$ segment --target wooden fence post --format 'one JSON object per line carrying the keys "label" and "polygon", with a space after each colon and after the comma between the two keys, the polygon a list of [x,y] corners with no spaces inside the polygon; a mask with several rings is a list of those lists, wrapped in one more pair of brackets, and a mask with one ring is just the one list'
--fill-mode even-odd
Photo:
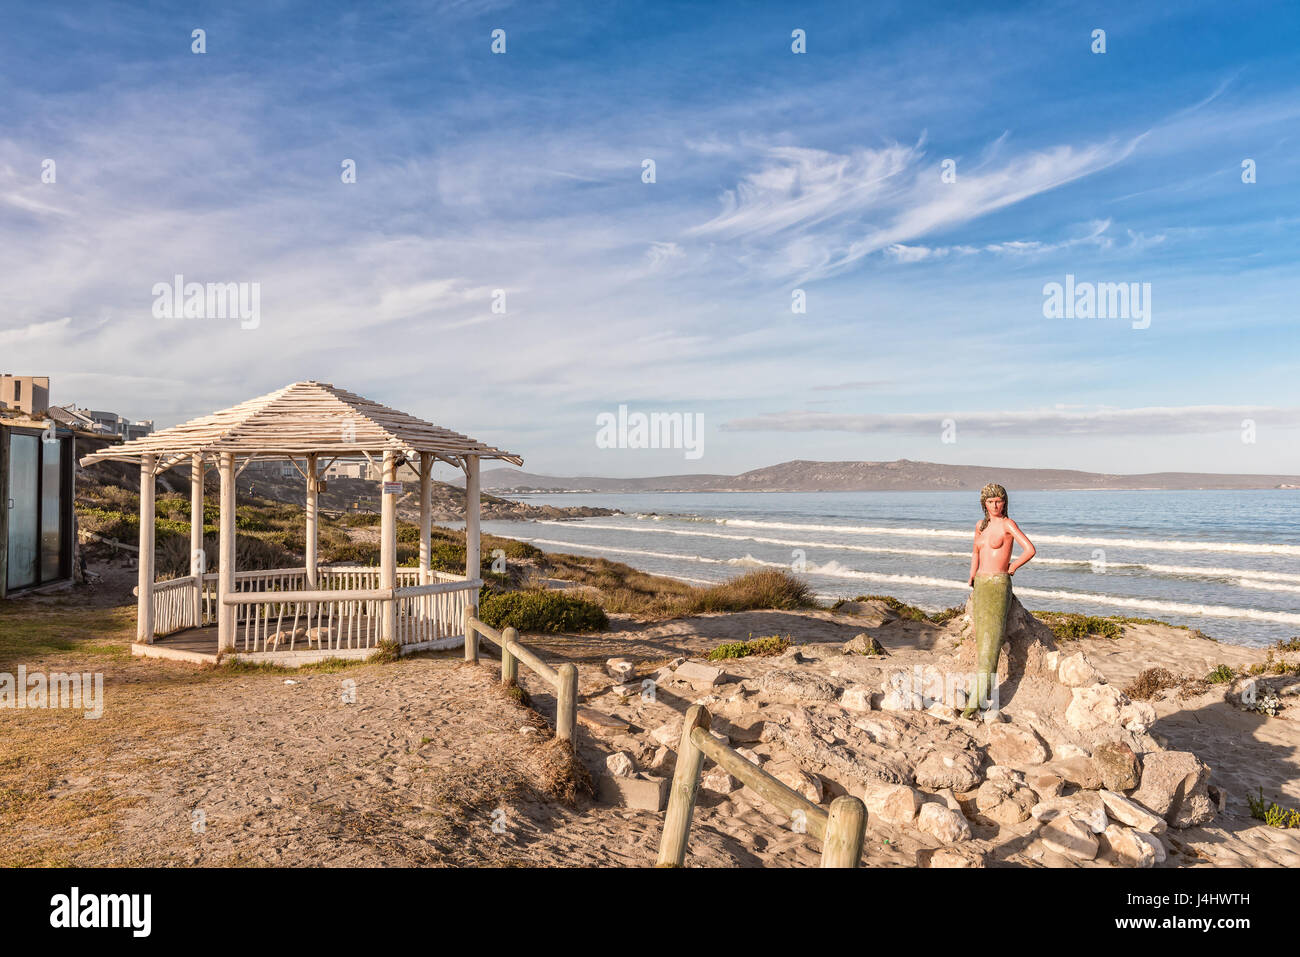
{"label": "wooden fence post", "polygon": [[476,610],[473,605],[468,605],[464,611],[463,620],[465,636],[464,653],[464,661],[477,663],[478,657],[478,634],[470,622]]}
{"label": "wooden fence post", "polygon": [[510,642],[518,640],[518,631],[512,627],[506,627],[502,633],[501,656],[501,684],[506,687],[511,687],[517,684],[518,666],[518,660],[509,649]]}
{"label": "wooden fence post", "polygon": [[703,752],[691,741],[691,733],[698,726],[707,733],[711,725],[711,715],[703,705],[692,705],[686,712],[660,845],[657,866],[681,867],[684,863],[688,837],[697,796],[699,777],[704,758]]}
{"label": "wooden fence post", "polygon": [[844,795],[835,799],[830,805],[829,818],[823,843],[821,868],[858,868],[863,848],[866,822],[866,810],[862,801],[854,796]]}
{"label": "wooden fence post", "polygon": [[578,674],[576,666],[572,663],[565,663],[558,668],[559,686],[557,690],[557,725],[556,734],[559,739],[572,743],[576,727],[577,695]]}

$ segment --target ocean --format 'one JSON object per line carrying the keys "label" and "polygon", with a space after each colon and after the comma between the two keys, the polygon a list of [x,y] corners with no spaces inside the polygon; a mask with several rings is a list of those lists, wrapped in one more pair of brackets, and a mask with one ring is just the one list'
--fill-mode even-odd
{"label": "ocean", "polygon": [[[623,515],[567,521],[484,522],[483,531],[528,541],[545,550],[606,557],[649,572],[700,584],[722,581],[751,568],[780,567],[799,572],[825,600],[865,594],[888,594],[931,611],[965,602],[974,524],[981,516],[976,492],[848,492],[844,493],[745,493],[555,494],[511,497],[560,506],[586,505],[620,509]],[[1300,490],[1173,491],[1010,491],[1010,515],[1037,547],[1037,556],[1013,577],[1015,593],[1029,609],[1152,618],[1196,628],[1219,640],[1257,647],[1300,634]]]}

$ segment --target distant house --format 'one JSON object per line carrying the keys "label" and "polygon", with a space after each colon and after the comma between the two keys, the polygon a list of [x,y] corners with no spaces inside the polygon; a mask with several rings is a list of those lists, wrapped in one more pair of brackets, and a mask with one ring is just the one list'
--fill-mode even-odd
{"label": "distant house", "polygon": [[18,376],[7,374],[0,375],[0,408],[35,416],[44,414],[49,404],[49,378],[44,376]]}
{"label": "distant house", "polygon": [[75,437],[71,430],[28,416],[0,418],[0,506],[0,574],[0,600],[20,590],[73,577]]}

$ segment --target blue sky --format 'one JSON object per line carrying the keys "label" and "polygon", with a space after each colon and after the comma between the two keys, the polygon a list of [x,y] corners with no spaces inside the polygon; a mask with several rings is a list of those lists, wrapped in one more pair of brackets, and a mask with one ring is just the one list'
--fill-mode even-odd
{"label": "blue sky", "polygon": [[[1300,214],[1300,8],[1286,5],[1021,5],[500,3],[99,5],[93,11],[4,3],[0,44],[0,370],[52,375],[54,399],[172,424],[306,377],[331,382],[523,454],[531,471],[617,475],[738,471],[794,458],[934,461],[1133,472],[1164,470],[1300,472],[1297,234]],[[619,408],[704,415],[704,453],[596,447],[596,415]],[[260,284],[257,328],[224,318],[156,318],[152,288],[179,273],[188,281]],[[1045,319],[1044,284],[1076,280],[1151,284],[1149,328],[1118,318]],[[492,30],[506,30],[506,53],[490,52]],[[206,54],[191,53],[193,29],[206,30]],[[792,30],[806,31],[807,53],[792,53]],[[343,160],[356,161],[357,182],[340,182]],[[805,291],[807,312],[791,312],[792,290]],[[1094,29],[1106,30],[1106,53],[1092,53]],[[56,161],[56,182],[41,182],[43,160]],[[494,290],[505,290],[505,315],[491,312]],[[656,182],[642,182],[643,160],[655,161]],[[1256,183],[1241,181],[1245,159],[1255,161]],[[956,442],[943,442],[943,420],[954,421]]]}

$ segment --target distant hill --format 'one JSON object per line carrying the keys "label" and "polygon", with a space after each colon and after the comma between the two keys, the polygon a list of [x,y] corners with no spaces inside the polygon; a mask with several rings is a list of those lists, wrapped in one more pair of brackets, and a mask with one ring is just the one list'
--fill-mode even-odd
{"label": "distant hill", "polygon": [[997,482],[1013,490],[1118,489],[1254,489],[1286,487],[1300,489],[1300,475],[1268,475],[1167,472],[1128,475],[1097,473],[1072,470],[1006,468],[939,464],[902,459],[890,462],[824,462],[796,460],[732,475],[706,474],[675,475],[641,478],[567,477],[545,476],[508,468],[489,469],[482,473],[482,488],[500,492],[595,492],[618,493],[649,492],[797,491],[878,491],[977,490],[989,482]]}

